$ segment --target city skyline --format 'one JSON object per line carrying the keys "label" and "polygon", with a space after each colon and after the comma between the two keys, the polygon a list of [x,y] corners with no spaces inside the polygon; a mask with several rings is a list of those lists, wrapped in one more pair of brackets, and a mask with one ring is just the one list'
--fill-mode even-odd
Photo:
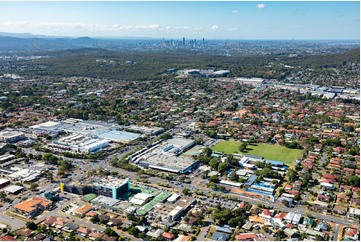
{"label": "city skyline", "polygon": [[0,7],[3,11],[0,17],[0,32],[27,33],[54,36],[64,36],[79,37],[83,36],[96,37],[118,37],[185,38],[228,39],[264,39],[327,40],[348,39],[358,40],[360,35],[360,2],[223,2],[173,2],[167,1],[165,2],[0,2]]}

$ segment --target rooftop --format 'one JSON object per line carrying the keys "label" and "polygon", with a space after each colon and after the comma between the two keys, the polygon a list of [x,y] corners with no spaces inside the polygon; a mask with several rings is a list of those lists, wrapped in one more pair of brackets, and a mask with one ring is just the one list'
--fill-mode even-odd
{"label": "rooftop", "polygon": [[24,211],[29,213],[37,209],[37,208],[39,204],[45,207],[50,206],[48,205],[52,204],[52,201],[39,197],[34,197],[29,199],[14,206],[14,208]]}
{"label": "rooftop", "polygon": [[94,185],[97,186],[110,187],[114,188],[113,187],[117,188],[129,182],[129,178],[123,179],[118,178],[110,176],[109,176],[105,178],[103,177],[95,181],[94,180]]}

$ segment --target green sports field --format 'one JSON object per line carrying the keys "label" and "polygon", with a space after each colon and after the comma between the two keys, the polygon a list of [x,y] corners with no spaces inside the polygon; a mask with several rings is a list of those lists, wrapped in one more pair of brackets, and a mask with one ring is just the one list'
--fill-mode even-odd
{"label": "green sports field", "polygon": [[[290,149],[280,145],[276,144],[275,145],[269,144],[258,144],[256,145],[249,145],[246,147],[250,150],[244,153],[255,155],[262,156],[266,159],[271,160],[277,160],[285,162],[288,166],[293,167],[296,159],[301,157],[304,151],[305,150],[294,149]],[[212,150],[217,151],[223,152],[227,154],[240,153],[239,148],[241,142],[232,140],[228,141],[222,141],[213,147]]]}
{"label": "green sports field", "polygon": [[241,142],[233,140],[230,140],[226,141],[222,141],[214,146],[212,148],[213,151],[217,151],[226,153],[227,154],[240,153],[239,151],[239,147],[241,143]]}

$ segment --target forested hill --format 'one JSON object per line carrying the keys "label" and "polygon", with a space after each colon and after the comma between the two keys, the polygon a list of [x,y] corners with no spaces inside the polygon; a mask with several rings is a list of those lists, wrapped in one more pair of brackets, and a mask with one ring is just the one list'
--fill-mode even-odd
{"label": "forested hill", "polygon": [[[44,52],[50,58],[46,58],[32,61],[30,66],[28,62],[24,61],[24,65],[29,66],[20,73],[29,76],[82,76],[108,78],[127,80],[142,80],[154,78],[165,72],[170,68],[175,68],[179,69],[183,68],[216,69],[230,69],[233,76],[260,77],[282,79],[290,70],[282,66],[282,64],[292,65],[298,69],[311,67],[316,68],[335,67],[344,65],[349,62],[355,62],[359,63],[359,55],[360,49],[354,49],[341,54],[333,55],[299,55],[295,57],[279,54],[243,56],[222,56],[208,53],[196,54],[190,51],[178,50],[163,52],[129,52],[90,48],[81,48],[83,49],[68,50],[49,52]],[[272,62],[272,66],[268,65]]]}
{"label": "forested hill", "polygon": [[327,55],[311,55],[292,58],[288,58],[284,60],[286,64],[293,65],[298,65],[302,67],[336,67],[345,63],[350,62],[360,62],[360,48],[356,48],[345,52],[341,54]]}

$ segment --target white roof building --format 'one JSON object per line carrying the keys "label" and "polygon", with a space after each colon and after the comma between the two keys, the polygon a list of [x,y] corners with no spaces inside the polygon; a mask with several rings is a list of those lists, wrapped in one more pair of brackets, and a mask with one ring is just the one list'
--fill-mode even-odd
{"label": "white roof building", "polygon": [[136,205],[142,206],[143,205],[150,200],[153,196],[149,194],[145,193],[139,193],[135,195],[130,201],[130,203],[132,203]]}
{"label": "white roof building", "polygon": [[16,185],[10,185],[3,189],[4,192],[13,194],[18,192],[24,189],[24,187]]}

